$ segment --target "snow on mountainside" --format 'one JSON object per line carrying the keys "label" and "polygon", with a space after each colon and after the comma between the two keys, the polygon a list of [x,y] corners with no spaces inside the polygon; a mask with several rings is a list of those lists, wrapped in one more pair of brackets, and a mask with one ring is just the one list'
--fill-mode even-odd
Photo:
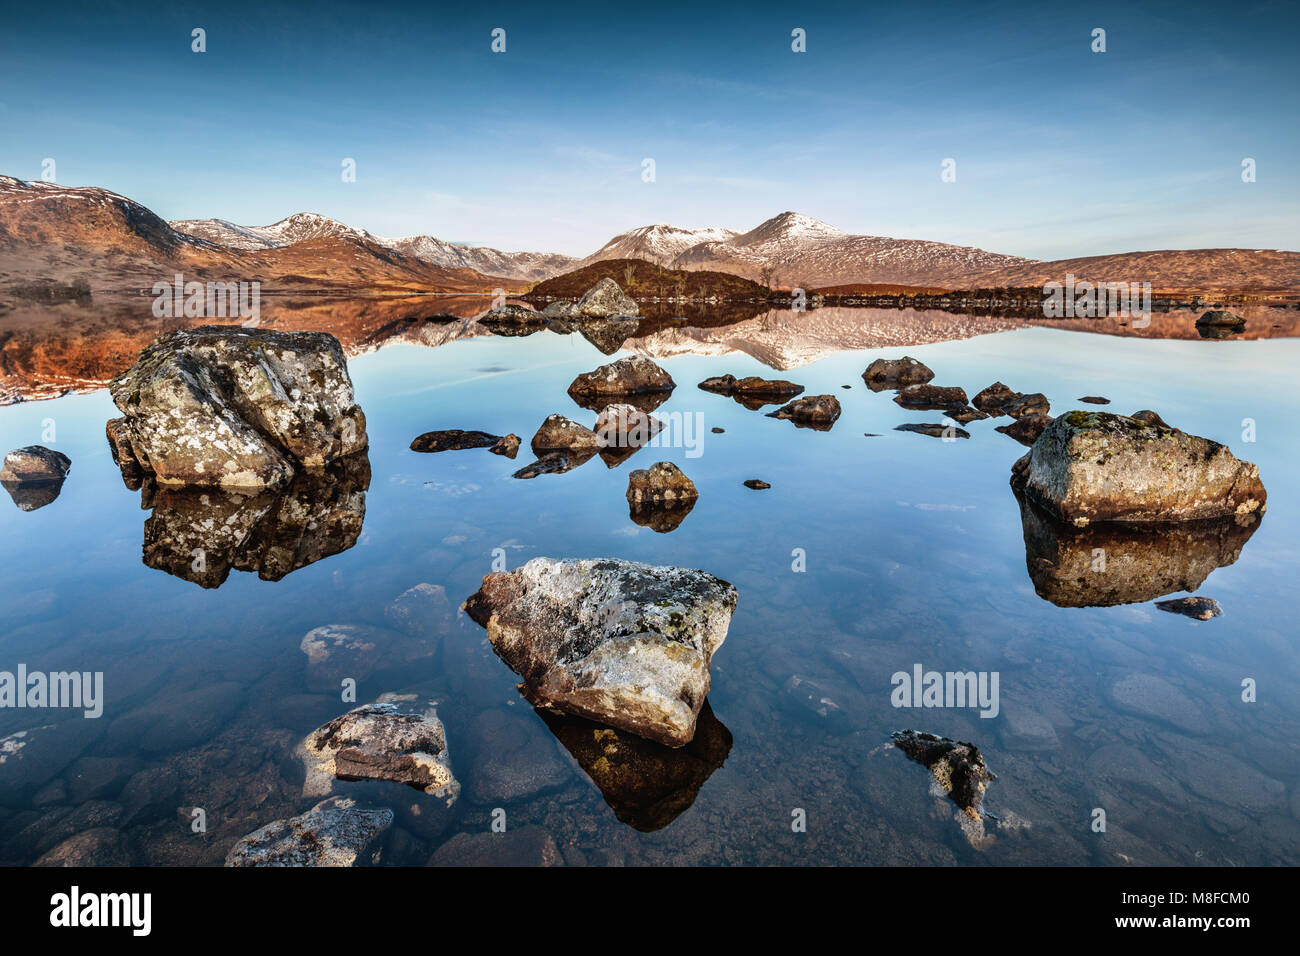
{"label": "snow on mountainside", "polygon": [[666,267],[678,256],[687,250],[702,243],[723,242],[736,238],[740,234],[729,229],[713,228],[690,230],[664,224],[655,224],[641,227],[619,234],[594,253],[573,265],[578,268],[600,261],[611,259],[641,259]]}
{"label": "snow on mountainside", "polygon": [[527,252],[509,253],[490,248],[461,245],[425,235],[393,239],[381,237],[315,213],[297,213],[269,226],[259,227],[242,226],[222,219],[184,220],[172,222],[173,228],[232,249],[247,251],[274,249],[323,237],[338,237],[358,239],[389,248],[443,268],[455,269],[468,268],[486,275],[534,281],[550,277],[566,270],[575,259],[560,254]]}
{"label": "snow on mountainside", "polygon": [[968,282],[995,270],[1028,264],[1031,260],[937,242],[847,234],[819,220],[793,212],[784,212],[746,233],[724,241],[705,242],[683,251],[672,264],[674,268],[727,270],[757,280],[766,267],[774,272],[773,285],[808,288],[854,282],[871,282],[925,285]]}

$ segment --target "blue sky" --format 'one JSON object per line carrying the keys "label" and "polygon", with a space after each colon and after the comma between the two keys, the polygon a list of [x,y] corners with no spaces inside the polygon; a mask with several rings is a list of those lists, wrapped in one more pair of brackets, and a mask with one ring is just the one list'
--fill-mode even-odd
{"label": "blue sky", "polygon": [[[1227,246],[1300,249],[1300,11],[1290,0],[1225,4],[956,4],[654,3],[638,4],[298,4],[33,4],[7,17],[0,35],[0,173],[36,180],[44,157],[55,158],[58,182],[113,188],[170,219],[216,217],[258,226],[306,209],[388,236],[428,233],[448,240],[584,255],[624,229],[653,222],[746,229],[783,210],[795,209],[852,232],[946,241],[1041,259],[1145,249]],[[207,53],[190,52],[193,27],[207,30]],[[794,27],[807,30],[807,53],[790,51]],[[1090,52],[1094,27],[1106,29],[1107,53]],[[1257,182],[1241,182],[1242,158],[1257,160]],[[506,53],[490,52],[494,27],[506,29]],[[956,159],[957,182],[940,182],[941,162]],[[341,181],[341,161],[356,159],[357,182]],[[641,181],[645,157],[656,162],[656,182]]]}

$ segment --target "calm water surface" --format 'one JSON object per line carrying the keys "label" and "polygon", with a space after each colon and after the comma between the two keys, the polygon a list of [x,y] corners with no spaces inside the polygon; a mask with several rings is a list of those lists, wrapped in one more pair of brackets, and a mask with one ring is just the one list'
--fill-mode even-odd
{"label": "calm water surface", "polygon": [[[1149,341],[1036,328],[926,346],[843,353],[776,374],[743,354],[663,358],[679,388],[655,414],[702,415],[701,451],[649,447],[613,469],[597,458],[566,474],[516,481],[531,435],[549,412],[594,421],[564,391],[575,375],[611,360],[576,335],[468,338],[436,349],[399,345],[351,360],[358,399],[368,416],[370,477],[357,544],[270,582],[238,569],[212,589],[141,561],[147,511],[112,465],[102,427],[116,413],[105,391],[0,409],[0,447],[38,443],[49,424],[74,467],[56,502],[26,513],[0,498],[0,669],[104,671],[106,703],[98,721],[51,710],[0,710],[9,756],[0,766],[0,861],[26,865],[78,831],[116,828],[138,864],[216,864],[244,833],[311,807],[294,749],[306,733],[348,708],[310,676],[301,638],[323,624],[369,625],[380,652],[359,680],[359,703],[390,691],[435,699],[463,793],[443,835],[394,833],[386,861],[421,864],[453,834],[486,832],[493,808],[505,808],[511,832],[533,825],[549,832],[569,864],[749,863],[982,864],[1300,864],[1300,686],[1293,588],[1299,562],[1293,379],[1300,341]],[[943,413],[905,411],[860,380],[870,360],[907,352],[971,395],[996,380],[1049,395],[1055,413],[1081,407],[1078,396],[1105,395],[1119,413],[1150,407],[1180,429],[1226,442],[1238,456],[1258,463],[1270,496],[1267,516],[1226,550],[1239,555],[1195,590],[1220,601],[1224,615],[1205,624],[1156,610],[1150,595],[1112,606],[1058,607],[1040,528],[1028,537],[1008,471],[1025,449],[993,428],[1008,418],[970,423],[970,439],[951,442],[892,430],[902,422],[940,421]],[[401,593],[423,581],[444,588],[454,613],[500,554],[511,568],[533,557],[611,557],[703,568],[736,584],[741,602],[713,667],[712,710],[693,749],[653,751],[602,795],[590,725],[547,723],[518,697],[513,676],[487,649],[483,631],[460,615],[419,655],[384,612]],[[886,745],[891,731],[908,727],[976,742],[993,772],[983,836],[962,825],[925,770]],[[840,399],[844,414],[829,433],[800,429],[694,387],[707,375],[784,377]],[[998,672],[1001,712],[990,720],[969,709],[894,709],[890,676],[920,664],[927,670]],[[675,531],[659,534],[630,520],[624,495],[629,470],[670,459],[698,485],[700,501]],[[421,455],[407,449],[416,434],[442,427],[518,433],[524,445],[516,462],[480,450]],[[1226,559],[1213,543],[1140,541],[1108,545],[1159,580],[1166,561],[1212,568]],[[193,807],[205,810],[207,833],[190,832]],[[1054,541],[1051,559],[1092,542]],[[1257,681],[1257,702],[1242,701],[1242,679]],[[808,832],[791,832],[796,809],[805,812]],[[743,488],[748,477],[771,482],[768,492]],[[1096,807],[1106,811],[1106,832],[1092,830]],[[1258,440],[1242,442],[1247,417]]]}

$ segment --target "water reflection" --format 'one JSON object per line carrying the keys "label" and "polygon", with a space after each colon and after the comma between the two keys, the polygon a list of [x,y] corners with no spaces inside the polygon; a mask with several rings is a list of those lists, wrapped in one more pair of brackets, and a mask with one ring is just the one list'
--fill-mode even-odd
{"label": "water reflection", "polygon": [[5,481],[0,483],[8,493],[17,507],[24,512],[34,511],[51,503],[59,496],[66,478],[40,481]]}
{"label": "water reflection", "polygon": [[674,749],[604,725],[543,708],[536,710],[551,731],[593,781],[618,820],[644,833],[659,830],[669,825],[693,804],[705,782],[726,760],[732,747],[732,735],[706,702],[701,709],[694,738],[681,748]]}
{"label": "water reflection", "polygon": [[1080,529],[1056,521],[1039,510],[1019,489],[1013,489],[1020,507],[1028,572],[1038,595],[1058,607],[1093,607],[1147,602],[1170,593],[1196,590],[1215,569],[1233,564],[1261,522],[1254,516],[1143,527],[1102,524]]}
{"label": "water reflection", "polygon": [[365,515],[365,499],[371,476],[368,457],[364,453],[334,463],[320,473],[301,473],[283,490],[250,495],[213,489],[164,489],[150,478],[143,482],[140,506],[153,512],[144,524],[143,564],[207,588],[221,587],[232,569],[255,573],[264,580],[277,581],[296,570],[354,547],[361,532]]}

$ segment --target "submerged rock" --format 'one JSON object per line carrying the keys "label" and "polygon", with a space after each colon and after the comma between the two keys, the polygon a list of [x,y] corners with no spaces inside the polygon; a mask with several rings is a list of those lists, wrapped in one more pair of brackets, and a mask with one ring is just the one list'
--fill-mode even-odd
{"label": "submerged rock", "polygon": [[636,523],[662,533],[675,529],[692,509],[698,498],[697,486],[672,462],[659,462],[647,469],[639,469],[630,473],[626,495],[632,520]]}
{"label": "submerged rock", "polygon": [[1233,564],[1261,522],[1253,515],[1189,522],[1135,526],[1102,522],[1082,529],[1058,520],[1041,510],[1018,489],[1014,489],[1020,507],[1028,573],[1038,596],[1060,607],[1112,606],[1147,602],[1171,593],[1195,591],[1215,569]]}
{"label": "submerged rock", "polygon": [[1194,596],[1177,599],[1156,602],[1156,607],[1161,610],[1186,616],[1202,621],[1207,621],[1222,614],[1222,609],[1216,600],[1206,597]]}
{"label": "submerged rock", "polygon": [[518,436],[512,433],[498,439],[489,449],[491,453],[512,459],[516,458],[520,444],[520,440]]}
{"label": "submerged rock", "polygon": [[609,277],[603,277],[577,301],[565,315],[602,317],[616,315],[636,316],[639,312],[639,307],[635,301],[625,293],[616,281]]}
{"label": "submerged rock", "polygon": [[691,806],[710,776],[725,763],[733,742],[731,733],[715,715],[707,701],[701,707],[693,740],[679,748],[672,748],[617,729],[577,717],[568,716],[550,708],[538,708],[537,713],[594,784],[619,821],[643,833],[664,829]]}
{"label": "submerged rock", "polygon": [[768,413],[767,417],[790,420],[800,427],[808,427],[820,430],[829,430],[841,414],[841,407],[837,399],[833,395],[801,396],[773,412]]}
{"label": "submerged rock", "polygon": [[702,571],[649,565],[615,559],[534,559],[515,571],[490,573],[464,606],[470,617],[486,628],[490,644],[505,663],[522,678],[521,690],[531,702],[608,724],[677,748],[693,739],[698,714],[711,686],[709,668],[713,655],[723,642],[738,597],[734,586]]}
{"label": "submerged rock", "polygon": [[316,469],[366,449],[365,417],[355,402],[342,347],[331,334],[315,332],[281,332],[230,326],[206,326],[172,332],[141,351],[136,364],[109,383],[113,400],[124,415],[108,431],[115,459],[127,471],[151,474],[160,485],[219,487],[231,490],[259,490],[282,485],[303,469]]}
{"label": "submerged rock", "polygon": [[377,854],[376,843],[393,822],[393,812],[388,809],[361,809],[351,798],[331,797],[300,816],[272,822],[239,840],[226,855],[226,867],[348,867],[373,861]]}
{"label": "submerged rock", "polygon": [[600,439],[595,432],[559,414],[552,414],[546,418],[531,440],[531,448],[539,457],[548,452],[557,451],[588,453],[587,457],[594,455],[602,446]]}
{"label": "submerged rock", "polygon": [[917,433],[933,437],[951,439],[959,438],[969,439],[969,433],[953,424],[931,423],[907,423],[896,426],[894,430]]}
{"label": "submerged rock", "polygon": [[451,770],[444,729],[432,704],[420,705],[387,694],[374,703],[355,708],[318,728],[303,741],[302,750],[307,772],[303,795],[315,796],[331,792],[333,778],[346,781],[370,780],[400,783],[439,798],[449,806],[456,801],[460,788]]}
{"label": "submerged rock", "polygon": [[69,458],[60,452],[38,445],[32,445],[12,450],[4,458],[3,466],[0,470],[0,482],[10,483],[39,482],[62,482],[70,470],[71,462]]}
{"label": "submerged rock", "polygon": [[1013,466],[1013,482],[1024,487],[1026,494],[1058,518],[1082,526],[1095,521],[1155,522],[1192,520],[1263,512],[1267,496],[1255,465],[1237,460],[1223,444],[1112,413],[1074,411],[1056,418],[1041,434],[1026,456]]}
{"label": "submerged rock", "polygon": [[1011,437],[1025,446],[1032,446],[1042,432],[1052,421],[1051,415],[1043,414],[1034,414],[1018,418],[1009,425],[998,426],[995,430]]}
{"label": "submerged rock", "polygon": [[493,447],[502,440],[499,436],[480,431],[466,431],[458,429],[425,432],[411,442],[410,450],[423,453],[433,453],[451,450],[463,450],[489,447]]}
{"label": "submerged rock", "polygon": [[872,362],[863,373],[863,380],[872,391],[879,391],[914,384],[923,384],[933,380],[934,372],[921,362],[908,356],[897,359],[878,359]]}
{"label": "submerged rock", "polygon": [[632,357],[618,360],[576,377],[569,387],[568,392],[573,399],[671,392],[676,386],[670,375],[650,359],[639,357]]}
{"label": "submerged rock", "polygon": [[343,679],[350,678],[360,682],[382,668],[396,668],[431,658],[434,650],[433,645],[411,634],[363,624],[327,624],[312,629],[300,640],[300,650],[306,657],[308,686],[314,690],[338,692]]}
{"label": "submerged rock", "polygon": [[910,758],[926,767],[940,786],[968,817],[977,820],[981,817],[980,806],[989,782],[996,777],[986,767],[983,757],[975,745],[912,730],[895,732],[892,736],[893,743]]}
{"label": "submerged rock", "polygon": [[564,867],[564,859],[554,839],[547,831],[533,824],[517,828],[511,827],[503,833],[480,832],[476,833],[458,833],[435,851],[427,864],[432,867]]}
{"label": "submerged rock", "polygon": [[964,389],[957,387],[948,387],[925,384],[912,384],[901,389],[894,398],[895,402],[904,407],[926,410],[935,410],[953,407],[967,406],[968,400]]}

